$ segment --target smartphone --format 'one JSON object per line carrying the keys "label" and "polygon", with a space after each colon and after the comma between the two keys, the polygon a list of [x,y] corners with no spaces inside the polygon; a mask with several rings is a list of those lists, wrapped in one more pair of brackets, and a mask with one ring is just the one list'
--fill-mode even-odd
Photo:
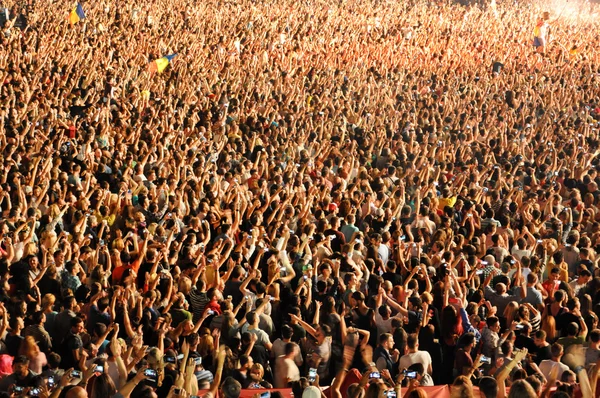
{"label": "smartphone", "polygon": [[481,261],[481,264],[484,265],[488,265],[488,262],[486,261]]}
{"label": "smartphone", "polygon": [[214,311],[209,309],[208,311],[207,309],[207,314],[210,315],[214,315],[215,313]]}
{"label": "smartphone", "polygon": [[397,396],[395,391],[393,390],[387,390],[385,394],[387,398],[396,398]]}
{"label": "smartphone", "polygon": [[417,377],[417,373],[418,372],[414,371],[405,370],[404,373],[405,377],[409,379],[415,379]]}
{"label": "smartphone", "polygon": [[270,398],[271,396],[270,392],[269,391],[265,391],[267,392],[261,393],[260,398]]}
{"label": "smartphone", "polygon": [[202,357],[196,357],[195,360],[195,365],[197,366],[202,364]]}
{"label": "smartphone", "polygon": [[537,241],[538,245],[539,244],[543,243],[543,240],[539,239]]}
{"label": "smartphone", "polygon": [[165,356],[164,359],[165,363],[177,364],[177,359],[173,356]]}
{"label": "smartphone", "polygon": [[100,246],[105,246],[105,241],[102,239],[100,239],[99,242]]}
{"label": "smartphone", "polygon": [[13,386],[12,392],[13,391],[15,393],[22,393],[24,391],[24,387],[17,386]]}
{"label": "smartphone", "polygon": [[156,370],[152,369],[146,369],[144,372],[144,376],[148,377],[146,378],[151,378],[155,379],[157,378],[157,374]]}
{"label": "smartphone", "polygon": [[28,392],[28,396],[37,397],[40,393],[42,391],[38,388],[33,388]]}
{"label": "smartphone", "polygon": [[481,275],[485,272],[482,270],[477,270],[476,273],[476,275]]}
{"label": "smartphone", "polygon": [[375,372],[371,372],[369,376],[369,378],[380,379],[381,377],[380,372],[376,371]]}
{"label": "smartphone", "polygon": [[480,362],[483,364],[491,364],[491,358],[486,356],[481,355]]}
{"label": "smartphone", "polygon": [[82,374],[82,372],[77,370],[73,370],[71,373],[71,377],[76,378],[81,378]]}
{"label": "smartphone", "polygon": [[180,395],[181,393],[181,388],[175,388],[173,391],[174,394],[176,395]]}
{"label": "smartphone", "polygon": [[49,388],[54,388],[55,386],[55,380],[53,376],[49,376],[47,380],[47,384]]}
{"label": "smartphone", "polygon": [[316,379],[317,373],[317,369],[315,368],[310,368],[309,370],[309,374],[308,378],[309,382],[314,382]]}
{"label": "smartphone", "polygon": [[95,372],[98,373],[103,373],[104,371],[104,366],[100,365],[97,365],[95,369]]}

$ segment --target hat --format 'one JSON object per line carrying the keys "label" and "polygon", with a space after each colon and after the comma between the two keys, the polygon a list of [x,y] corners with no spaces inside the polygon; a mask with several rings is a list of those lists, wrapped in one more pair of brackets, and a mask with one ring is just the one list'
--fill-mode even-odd
{"label": "hat", "polygon": [[376,211],[375,209],[375,213],[374,213],[376,217],[379,217],[377,218],[383,217],[384,213],[383,209],[379,208]]}
{"label": "hat", "polygon": [[320,398],[321,396],[321,391],[318,387],[312,386],[310,386],[303,390],[302,398]]}

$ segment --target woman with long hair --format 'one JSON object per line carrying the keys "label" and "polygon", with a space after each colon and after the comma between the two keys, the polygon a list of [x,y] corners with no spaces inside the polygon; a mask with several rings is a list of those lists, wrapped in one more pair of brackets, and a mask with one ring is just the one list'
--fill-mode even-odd
{"label": "woman with long hair", "polygon": [[98,398],[111,397],[115,395],[117,390],[116,389],[115,384],[111,377],[108,375],[107,364],[104,359],[95,359],[95,367],[96,371],[93,377],[88,381],[88,393],[90,398]]}
{"label": "woman with long hair", "polygon": [[212,368],[213,360],[215,357],[215,341],[208,328],[201,328],[198,334],[199,338],[198,343],[196,350],[203,360],[203,362],[208,369]]}
{"label": "woman with long hair", "polygon": [[39,374],[42,372],[42,368],[47,365],[47,360],[46,356],[40,349],[35,340],[32,336],[26,336],[21,343],[19,350],[19,355],[25,355],[29,360],[29,369],[33,372]]}
{"label": "woman with long hair", "polygon": [[517,302],[516,301],[512,301],[507,304],[504,311],[503,316],[504,322],[503,329],[509,328],[513,321],[518,321],[518,311],[519,307]]}
{"label": "woman with long hair", "polygon": [[541,328],[546,334],[546,341],[552,344],[556,341],[557,337],[556,322],[555,318],[552,315],[546,314],[542,318],[541,324]]}
{"label": "woman with long hair", "polygon": [[[462,320],[453,305],[448,305],[442,310],[441,329],[441,341],[443,353],[443,358],[442,369],[453,369],[454,365],[456,344],[459,338],[464,332]],[[442,384],[450,384],[452,381],[452,372],[443,372],[441,380]]]}

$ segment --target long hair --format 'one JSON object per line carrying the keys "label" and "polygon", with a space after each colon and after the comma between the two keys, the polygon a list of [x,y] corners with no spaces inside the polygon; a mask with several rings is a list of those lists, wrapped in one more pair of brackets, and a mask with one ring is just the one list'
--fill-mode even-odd
{"label": "long hair", "polygon": [[90,386],[90,398],[100,398],[111,397],[115,395],[117,391],[113,381],[105,372],[99,376],[93,377],[92,382]]}
{"label": "long hair", "polygon": [[204,328],[200,330],[199,338],[199,342],[197,348],[198,353],[203,357],[208,356],[213,354],[214,350],[214,342],[213,338],[208,329]]}
{"label": "long hair", "polygon": [[39,355],[40,349],[35,340],[32,336],[26,336],[20,345],[19,350],[19,355],[25,355],[30,360],[34,358]]}
{"label": "long hair", "polygon": [[456,339],[463,333],[462,321],[456,310],[453,306],[449,305],[443,309],[442,313],[441,326],[441,330],[442,336],[446,344],[450,345],[454,345],[456,343]]}
{"label": "long hair", "polygon": [[556,322],[555,318],[551,315],[550,316],[549,314],[542,318],[541,325],[541,331],[542,329],[546,333],[547,337],[547,341],[554,341],[556,338]]}

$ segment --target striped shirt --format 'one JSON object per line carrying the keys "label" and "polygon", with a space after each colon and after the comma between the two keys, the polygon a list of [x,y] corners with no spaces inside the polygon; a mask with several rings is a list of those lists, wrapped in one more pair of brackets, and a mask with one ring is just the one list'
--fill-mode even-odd
{"label": "striped shirt", "polygon": [[197,288],[193,288],[190,292],[189,297],[190,304],[193,315],[192,321],[195,323],[201,318],[206,306],[210,301],[206,293],[207,292],[200,292]]}

